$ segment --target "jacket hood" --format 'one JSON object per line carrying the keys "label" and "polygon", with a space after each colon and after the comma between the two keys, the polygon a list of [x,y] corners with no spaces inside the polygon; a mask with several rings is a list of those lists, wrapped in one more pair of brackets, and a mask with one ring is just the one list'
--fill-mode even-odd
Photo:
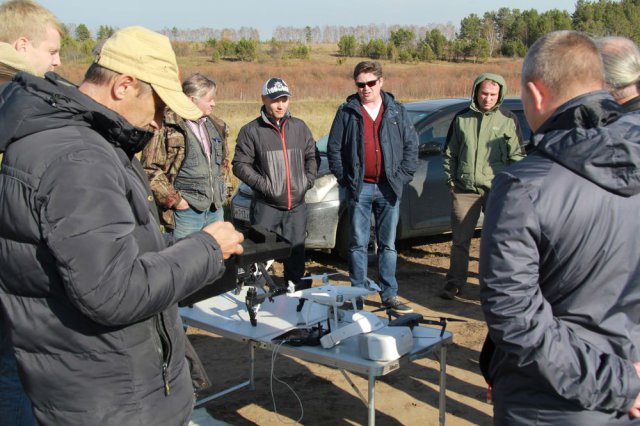
{"label": "jacket hood", "polygon": [[625,197],[640,193],[640,111],[623,114],[622,109],[607,92],[600,91],[590,93],[574,98],[558,108],[554,114],[544,123],[532,138],[537,150],[580,176],[609,191]]}
{"label": "jacket hood", "polygon": [[154,133],[131,125],[124,117],[100,104],[78,90],[76,86],[54,73],[49,72],[42,79],[26,73],[18,73],[13,82],[6,87],[1,96],[0,109],[0,152],[4,152],[10,144],[20,139],[39,132],[70,126],[90,127],[100,134],[109,142],[122,149],[130,156],[140,151],[151,138]]}
{"label": "jacket hood", "polygon": [[500,107],[503,102],[507,89],[506,82],[503,77],[497,74],[491,73],[483,73],[478,76],[475,80],[473,86],[471,96],[471,103],[470,107],[475,111],[480,111],[477,105],[476,100],[476,92],[479,85],[484,81],[488,80],[495,81],[500,87],[499,98],[496,104],[490,111],[496,110]]}

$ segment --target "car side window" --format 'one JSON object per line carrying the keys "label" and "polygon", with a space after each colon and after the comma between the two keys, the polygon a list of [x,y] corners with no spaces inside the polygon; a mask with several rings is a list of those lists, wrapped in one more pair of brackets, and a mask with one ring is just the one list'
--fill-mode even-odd
{"label": "car side window", "polygon": [[439,119],[422,129],[419,135],[419,151],[421,155],[432,155],[437,153],[441,153],[444,148],[448,131],[453,117],[450,116]]}

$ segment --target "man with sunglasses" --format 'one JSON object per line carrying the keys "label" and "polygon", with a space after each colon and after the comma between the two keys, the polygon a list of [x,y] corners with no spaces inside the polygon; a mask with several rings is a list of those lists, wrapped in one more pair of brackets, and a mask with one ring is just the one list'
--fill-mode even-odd
{"label": "man with sunglasses", "polygon": [[521,145],[522,138],[517,117],[511,112],[500,108],[506,92],[506,82],[502,76],[485,72],[477,77],[473,84],[471,104],[458,113],[453,120],[448,132],[445,150],[443,166],[452,197],[451,225],[452,229],[452,244],[449,270],[446,277],[446,282],[440,296],[445,299],[453,300],[460,293],[467,282],[469,258],[469,248],[481,211],[485,208],[487,197],[493,177],[509,165],[523,158],[524,154]]}
{"label": "man with sunglasses", "polygon": [[[397,298],[398,284],[395,276],[397,255],[395,248],[396,229],[399,218],[399,207],[404,185],[411,181],[417,166],[417,134],[405,108],[389,93],[382,90],[384,79],[381,64],[373,61],[365,61],[356,65],[353,74],[357,92],[349,97],[338,109],[331,128],[328,144],[328,157],[330,169],[347,193],[348,213],[350,221],[349,270],[351,284],[355,287],[364,287],[367,279],[368,255],[367,250],[369,242],[372,212],[375,219],[375,235],[378,245],[378,270],[383,306],[398,313],[409,313],[413,311]],[[362,308],[362,303],[358,303],[358,308]]]}

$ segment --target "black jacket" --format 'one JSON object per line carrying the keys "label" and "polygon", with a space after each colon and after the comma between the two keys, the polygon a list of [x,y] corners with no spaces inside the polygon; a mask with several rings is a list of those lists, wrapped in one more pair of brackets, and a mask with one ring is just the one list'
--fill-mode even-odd
{"label": "black jacket", "polygon": [[576,98],[563,105],[541,127],[533,137],[537,148],[531,155],[495,177],[490,195],[482,232],[480,270],[482,307],[495,348],[487,374],[494,387],[494,404],[529,408],[534,414],[549,409],[582,416],[582,424],[606,424],[615,416],[623,418],[640,391],[640,380],[633,366],[640,358],[640,222],[640,112],[621,115],[621,109],[606,92],[594,92]]}
{"label": "black jacket", "polygon": [[[335,175],[341,187],[345,187],[353,198],[357,200],[360,193],[364,176],[364,139],[363,120],[358,95],[354,94],[348,97],[346,102],[339,107],[330,130],[327,155],[331,172]],[[400,103],[396,102],[392,94],[385,92],[381,92],[383,98],[384,112],[379,131],[383,162],[384,173],[390,185],[399,199],[402,195],[403,186],[411,181],[417,167],[418,151],[418,138],[412,122],[405,108]]]}
{"label": "black jacket", "polygon": [[220,276],[224,269],[220,248],[210,235],[200,231],[166,249],[156,220],[150,211],[154,206],[142,169],[133,156],[152,134],[132,126],[121,116],[99,104],[51,72],[43,79],[20,73],[0,111],[0,151],[5,151],[0,177],[0,301],[8,322],[23,382],[40,424],[79,425],[185,424],[191,416],[193,391],[184,357],[184,332],[175,303]]}
{"label": "black jacket", "polygon": [[288,114],[281,121],[280,128],[271,123],[262,108],[260,116],[242,127],[238,134],[233,162],[233,174],[254,190],[254,195],[272,207],[282,210],[290,210],[302,204],[306,193],[314,184],[318,167],[315,142],[310,130],[303,121]]}

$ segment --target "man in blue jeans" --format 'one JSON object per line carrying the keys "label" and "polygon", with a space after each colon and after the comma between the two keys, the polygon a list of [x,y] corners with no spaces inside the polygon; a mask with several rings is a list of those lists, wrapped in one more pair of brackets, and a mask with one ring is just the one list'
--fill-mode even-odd
{"label": "man in blue jeans", "polygon": [[373,61],[364,61],[356,65],[353,75],[357,91],[339,107],[333,122],[328,141],[328,154],[329,166],[341,186],[346,189],[351,230],[349,252],[349,269],[351,285],[355,287],[364,287],[367,279],[368,257],[367,250],[370,235],[371,213],[375,218],[375,228],[378,247],[378,270],[383,306],[398,313],[409,313],[413,311],[397,298],[398,285],[395,277],[397,256],[395,248],[396,230],[399,218],[399,208],[403,186],[411,181],[417,165],[417,135],[405,108],[389,93],[382,90],[384,80],[381,64]]}

